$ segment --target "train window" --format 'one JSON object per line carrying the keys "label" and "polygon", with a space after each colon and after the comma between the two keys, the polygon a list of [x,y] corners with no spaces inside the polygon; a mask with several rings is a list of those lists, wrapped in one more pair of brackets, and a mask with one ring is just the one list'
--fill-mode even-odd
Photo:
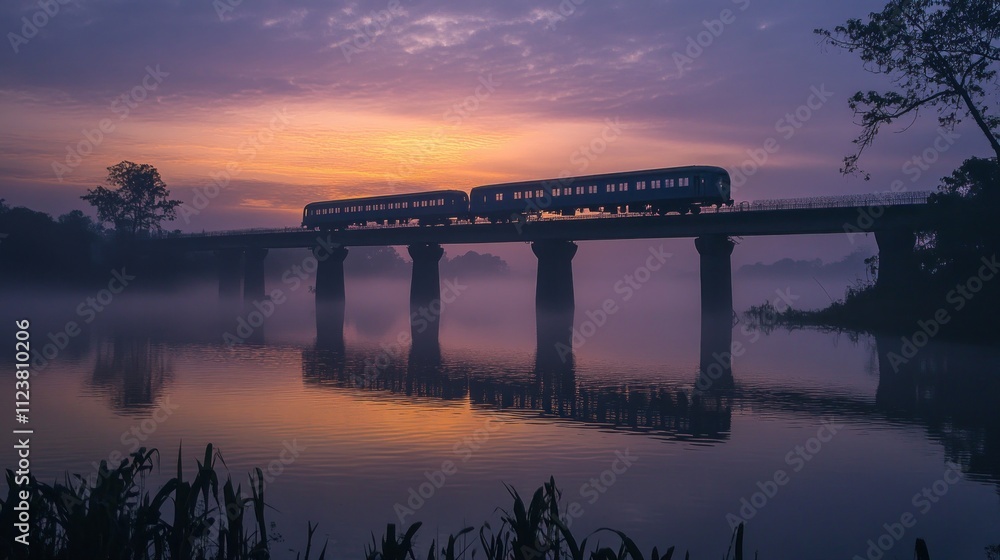
{"label": "train window", "polygon": [[444,205],[444,199],[438,199],[439,206],[440,205]]}
{"label": "train window", "polygon": [[540,198],[544,196],[544,191],[540,189],[539,189],[535,191],[535,196]]}
{"label": "train window", "polygon": [[682,187],[686,187],[690,186],[690,179],[686,177],[685,177],[678,179],[678,186]]}
{"label": "train window", "polygon": [[638,181],[636,185],[636,190],[645,190],[646,186],[646,185],[645,181]]}
{"label": "train window", "polygon": [[518,191],[515,191],[513,194],[513,198],[516,200],[518,200],[522,198],[522,193]]}
{"label": "train window", "polygon": [[619,186],[619,191],[622,192],[628,191],[629,184],[627,183],[620,183]]}
{"label": "train window", "polygon": [[613,192],[614,192],[614,185],[612,184],[607,184],[606,187],[606,192],[610,193]]}
{"label": "train window", "polygon": [[590,194],[597,194],[598,190],[598,188],[596,185],[592,185],[587,187],[587,192]]}
{"label": "train window", "polygon": [[531,198],[532,196],[532,191],[525,191],[524,194],[525,198]]}
{"label": "train window", "polygon": [[653,189],[659,189],[661,188],[661,184],[660,180],[653,180],[651,185]]}
{"label": "train window", "polygon": [[553,197],[557,197],[560,196],[561,190],[561,189],[556,188],[551,191]]}
{"label": "train window", "polygon": [[495,200],[498,201],[502,201],[503,199],[503,193],[497,193],[495,196]]}
{"label": "train window", "polygon": [[664,186],[668,188],[676,187],[675,183],[675,179],[666,179],[664,182]]}
{"label": "train window", "polygon": [[584,193],[584,188],[581,186],[577,187],[576,186],[575,194],[576,194],[580,195]]}

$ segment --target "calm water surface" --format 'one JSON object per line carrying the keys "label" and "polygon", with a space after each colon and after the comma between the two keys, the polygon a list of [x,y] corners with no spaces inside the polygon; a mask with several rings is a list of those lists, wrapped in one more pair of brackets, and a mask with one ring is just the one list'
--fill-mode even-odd
{"label": "calm water surface", "polygon": [[[935,558],[985,558],[983,546],[1000,543],[1000,425],[995,405],[1000,387],[996,350],[934,343],[894,372],[887,355],[899,349],[898,338],[842,335],[812,331],[750,333],[737,324],[732,337],[747,349],[733,364],[732,392],[697,392],[699,329],[697,298],[665,281],[628,302],[578,348],[567,363],[538,359],[530,279],[509,282],[475,284],[444,312],[439,349],[414,353],[394,342],[407,331],[405,282],[351,281],[344,340],[317,340],[310,294],[300,294],[279,308],[252,342],[231,349],[222,343],[210,287],[167,298],[138,295],[116,303],[37,376],[33,386],[34,470],[49,481],[67,472],[91,473],[94,461],[144,445],[162,449],[164,478],[169,477],[181,441],[189,467],[209,442],[217,445],[233,478],[244,480],[251,468],[272,466],[266,495],[285,548],[301,548],[307,520],[316,522],[338,557],[359,556],[372,531],[379,534],[429,477],[444,482],[405,522],[424,521],[419,550],[438,534],[497,519],[496,506],[509,506],[505,482],[528,494],[554,474],[567,504],[579,502],[581,514],[571,524],[582,534],[606,525],[626,530],[643,547],[676,545],[699,559],[724,555],[731,531],[726,515],[750,514],[746,544],[765,558],[853,558],[909,511],[918,522],[885,557],[911,557],[914,537],[925,537]],[[5,317],[31,308],[35,341],[75,318],[77,298],[27,297],[4,300]],[[580,283],[576,324],[614,294],[605,283]],[[936,484],[945,494],[914,502],[914,496]],[[788,480],[775,491],[768,483],[780,469]],[[753,304],[766,298],[770,287],[744,299]],[[448,460],[457,466],[450,476],[437,473]],[[945,477],[950,464],[958,465],[960,478]]]}

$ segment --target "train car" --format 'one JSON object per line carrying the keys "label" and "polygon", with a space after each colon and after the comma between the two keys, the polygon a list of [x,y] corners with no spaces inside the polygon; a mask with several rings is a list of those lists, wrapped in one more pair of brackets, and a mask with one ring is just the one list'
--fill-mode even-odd
{"label": "train car", "polygon": [[419,193],[347,199],[309,203],[303,210],[302,227],[309,229],[339,229],[353,225],[362,226],[374,223],[386,225],[405,224],[416,220],[421,225],[439,225],[449,224],[452,219],[464,219],[468,218],[469,202],[468,196],[464,191],[452,190],[440,190]]}
{"label": "train car", "polygon": [[724,168],[705,166],[688,166],[627,172],[501,184],[477,187],[470,192],[470,212],[472,216],[488,219],[493,222],[507,222],[525,215],[549,212],[570,216],[580,211],[623,213],[636,212],[663,214],[669,212],[698,213],[703,206],[732,205],[730,177]]}

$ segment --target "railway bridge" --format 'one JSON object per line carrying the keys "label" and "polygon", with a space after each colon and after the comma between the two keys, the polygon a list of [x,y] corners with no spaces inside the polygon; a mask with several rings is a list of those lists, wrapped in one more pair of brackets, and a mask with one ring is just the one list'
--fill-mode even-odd
{"label": "railway bridge", "polygon": [[[702,339],[716,340],[710,346],[719,348],[718,337],[726,334],[705,332],[714,325],[724,324],[732,316],[732,237],[830,234],[851,235],[874,233],[881,261],[876,287],[892,294],[907,286],[916,265],[913,257],[916,232],[954,218],[927,202],[928,192],[914,192],[746,202],[693,215],[586,214],[574,217],[533,217],[514,224],[494,224],[483,221],[437,226],[397,225],[372,225],[333,231],[311,231],[298,228],[222,231],[197,234],[166,234],[146,241],[148,247],[181,251],[213,251],[219,261],[219,293],[222,301],[242,301],[245,305],[265,298],[264,260],[269,249],[311,248],[317,257],[316,292],[318,328],[343,329],[343,306],[346,299],[343,263],[350,247],[406,245],[413,262],[410,296],[411,311],[441,303],[438,263],[445,244],[529,243],[537,259],[536,305],[538,332],[552,332],[552,324],[542,324],[552,316],[557,325],[572,324],[574,301],[572,262],[579,241],[678,238],[693,238],[700,256]],[[439,322],[435,320],[419,335],[436,341]]]}

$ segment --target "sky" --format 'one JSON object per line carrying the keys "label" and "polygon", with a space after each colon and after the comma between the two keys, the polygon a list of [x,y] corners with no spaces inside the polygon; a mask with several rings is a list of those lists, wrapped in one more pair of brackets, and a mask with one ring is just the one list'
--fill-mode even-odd
{"label": "sky", "polygon": [[[838,169],[859,130],[846,100],[855,90],[885,88],[888,79],[867,72],[856,56],[825,45],[812,31],[881,9],[881,1],[703,0],[632,1],[565,0],[332,2],[307,0],[87,1],[4,1],[0,21],[8,43],[0,49],[0,116],[0,199],[54,214],[88,207],[78,197],[104,181],[107,167],[123,160],[156,165],[173,196],[186,204],[184,214],[167,228],[192,231],[299,224],[302,208],[308,201],[443,188],[467,189],[488,183],[694,164],[724,166],[733,173],[736,201],[887,191],[894,180],[904,180],[907,190],[929,190],[969,155],[989,155],[986,143],[967,122],[939,143],[947,150],[926,152],[940,136],[933,112],[885,131],[861,162],[872,180],[840,176]],[[774,137],[774,153],[761,150]],[[930,153],[934,161],[911,162]]]}

